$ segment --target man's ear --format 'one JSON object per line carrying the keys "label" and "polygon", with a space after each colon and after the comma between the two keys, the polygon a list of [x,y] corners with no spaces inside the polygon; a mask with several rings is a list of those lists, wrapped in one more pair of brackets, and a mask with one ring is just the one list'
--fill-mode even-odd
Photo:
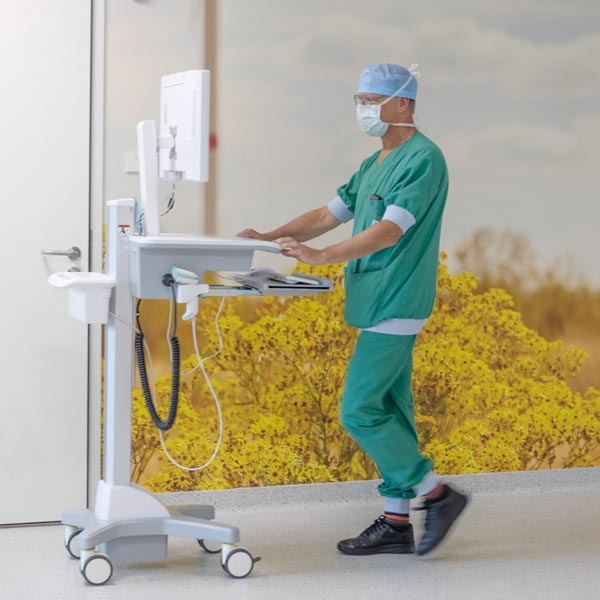
{"label": "man's ear", "polygon": [[398,103],[398,107],[399,111],[403,114],[410,112],[410,99],[408,98],[403,97],[399,98],[400,102]]}

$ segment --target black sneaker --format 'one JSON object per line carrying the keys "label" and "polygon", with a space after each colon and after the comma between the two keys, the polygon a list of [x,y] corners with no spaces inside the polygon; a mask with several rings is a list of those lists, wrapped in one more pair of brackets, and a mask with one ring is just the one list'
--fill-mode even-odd
{"label": "black sneaker", "polygon": [[384,553],[407,554],[411,554],[415,552],[415,548],[413,530],[411,524],[403,525],[396,525],[391,523],[382,515],[377,519],[357,537],[340,541],[337,546],[338,550],[344,554],[355,555],[366,555]]}
{"label": "black sneaker", "polygon": [[463,495],[452,488],[447,484],[445,484],[443,493],[440,497],[430,500],[425,500],[424,505],[419,510],[427,510],[423,536],[417,548],[417,554],[422,555],[429,553],[443,540],[454,522],[466,507],[468,500],[467,496]]}

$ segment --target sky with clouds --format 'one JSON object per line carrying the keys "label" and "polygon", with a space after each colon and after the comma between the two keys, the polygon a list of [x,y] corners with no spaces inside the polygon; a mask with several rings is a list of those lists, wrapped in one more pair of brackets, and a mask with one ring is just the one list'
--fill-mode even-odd
{"label": "sky with clouds", "polygon": [[[453,249],[483,225],[526,235],[536,249],[541,267],[559,257],[570,257],[575,269],[595,286],[600,286],[600,180],[600,3],[595,0],[475,0],[400,2],[396,0],[251,0],[220,0],[218,83],[219,95],[219,153],[218,164],[219,230],[232,234],[248,226],[264,231],[327,202],[358,167],[362,159],[378,148],[379,141],[362,134],[355,123],[352,98],[362,67],[377,62],[419,63],[420,73],[416,120],[421,130],[441,147],[448,163],[451,183],[442,235],[442,247],[452,256]],[[347,224],[314,245],[318,246],[351,235]]]}

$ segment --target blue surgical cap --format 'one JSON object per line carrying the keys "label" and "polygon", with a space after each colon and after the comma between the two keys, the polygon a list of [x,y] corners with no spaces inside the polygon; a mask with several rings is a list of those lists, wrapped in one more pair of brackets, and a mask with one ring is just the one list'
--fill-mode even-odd
{"label": "blue surgical cap", "polygon": [[[417,81],[415,76],[411,76],[411,72],[405,67],[395,64],[384,63],[369,66],[365,68],[361,74],[357,91],[361,93],[371,93],[389,96],[405,97],[416,100],[417,90]],[[401,91],[397,91],[404,86],[405,86]]]}

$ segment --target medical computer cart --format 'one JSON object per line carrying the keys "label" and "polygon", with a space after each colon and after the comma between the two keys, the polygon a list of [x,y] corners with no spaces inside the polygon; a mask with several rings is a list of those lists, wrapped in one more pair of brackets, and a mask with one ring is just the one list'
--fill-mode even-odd
{"label": "medical computer cart", "polygon": [[[75,509],[64,511],[62,522],[65,526],[65,546],[70,555],[79,559],[79,568],[86,581],[93,585],[102,585],[112,577],[114,562],[162,561],[167,558],[168,536],[182,536],[197,539],[205,550],[211,552],[207,542],[219,543],[222,567],[233,578],[243,578],[250,574],[257,559],[245,548],[237,545],[241,536],[237,527],[214,521],[214,506],[204,505],[165,506],[155,495],[130,480],[131,461],[134,307],[135,299],[170,299],[174,292],[163,279],[175,268],[195,274],[202,283],[206,271],[249,272],[255,251],[277,253],[281,250],[276,243],[253,239],[160,234],[155,203],[157,164],[156,149],[166,150],[166,160],[172,163],[181,156],[174,156],[176,128],[170,127],[171,136],[156,137],[152,121],[138,125],[141,195],[147,222],[151,225],[143,235],[136,235],[136,202],[132,199],[108,201],[107,273],[64,272],[51,275],[48,282],[69,291],[69,310],[72,316],[88,324],[105,324],[104,441],[104,479],[98,482],[94,509]],[[216,296],[307,295],[331,290],[331,281],[302,275],[303,282],[284,283],[283,278],[253,277],[251,273],[238,277],[237,284],[229,286],[198,285],[193,290],[192,304],[199,297]],[[201,97],[207,99],[207,88],[201,86],[188,95],[199,113],[203,112],[196,105]],[[183,79],[178,75],[166,79],[168,85]],[[206,71],[191,73],[206,80]],[[185,283],[181,283],[179,291],[187,292]],[[152,229],[152,211],[155,219],[154,233]],[[205,127],[203,144],[208,135]]]}

